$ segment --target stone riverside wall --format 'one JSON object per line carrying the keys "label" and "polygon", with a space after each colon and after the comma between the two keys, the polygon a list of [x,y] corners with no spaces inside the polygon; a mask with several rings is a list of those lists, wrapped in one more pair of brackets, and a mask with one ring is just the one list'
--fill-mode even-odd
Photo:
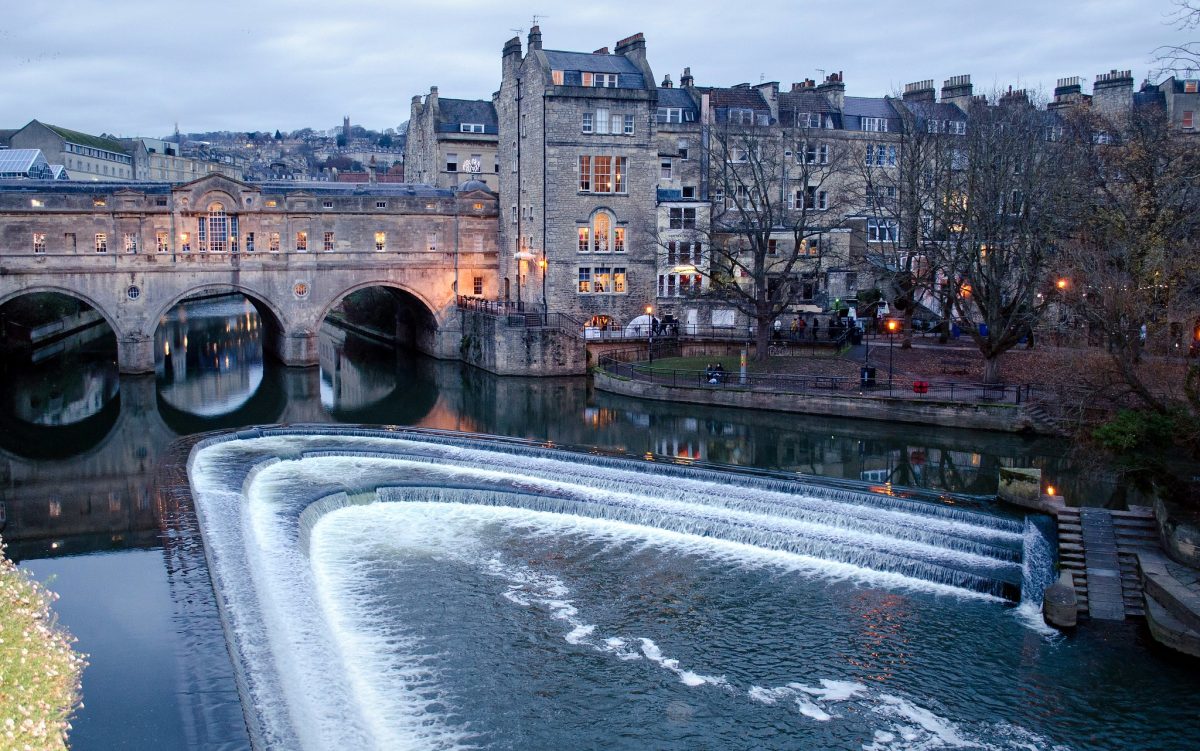
{"label": "stone riverside wall", "polygon": [[461,310],[459,314],[462,332],[459,356],[466,363],[499,375],[553,376],[580,375],[586,372],[586,351],[583,340],[557,328],[543,327],[509,326],[504,316],[495,316],[475,311]]}
{"label": "stone riverside wall", "polygon": [[715,406],[725,406],[941,426],[1014,432],[1037,429],[1020,405],[1000,403],[966,403],[869,396],[843,396],[820,394],[788,394],[727,387],[719,390],[700,387],[672,386],[618,378],[602,371],[594,371],[595,388],[615,393],[643,398]]}

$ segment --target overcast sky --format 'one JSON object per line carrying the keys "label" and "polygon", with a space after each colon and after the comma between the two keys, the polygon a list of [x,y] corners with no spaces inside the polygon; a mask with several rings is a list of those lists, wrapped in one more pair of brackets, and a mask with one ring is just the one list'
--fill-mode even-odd
{"label": "overcast sky", "polygon": [[978,94],[1010,85],[1050,91],[1059,77],[1082,75],[1087,93],[1096,73],[1130,68],[1138,85],[1151,69],[1154,48],[1191,37],[1168,24],[1172,0],[827,0],[754,0],[673,2],[491,2],[484,0],[224,0],[177,4],[160,0],[7,0],[0,16],[0,128],[18,128],[33,119],[97,134],[163,136],[178,123],[182,132],[330,128],[348,114],[353,123],[380,130],[408,120],[410,98],[436,84],[442,96],[487,99],[499,85],[501,47],[519,29],[523,38],[537,12],[546,48],[588,52],[639,31],[646,35],[650,63],[659,81],[668,72],[677,84],[682,67],[690,65],[699,86],[770,80],[790,82],[842,69],[849,95],[879,96],[899,90],[906,82],[970,73]]}

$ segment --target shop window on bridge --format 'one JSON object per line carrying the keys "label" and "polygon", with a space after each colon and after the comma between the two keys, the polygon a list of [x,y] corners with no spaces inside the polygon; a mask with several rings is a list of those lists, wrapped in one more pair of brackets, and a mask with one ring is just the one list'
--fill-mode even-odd
{"label": "shop window on bridge", "polygon": [[386,232],[378,231],[374,233],[375,251],[382,252],[386,250]]}
{"label": "shop window on bridge", "polygon": [[33,233],[33,252],[36,254],[44,254],[46,251],[46,237],[45,233]]}
{"label": "shop window on bridge", "polygon": [[281,240],[280,233],[276,232],[271,232],[269,238],[269,252],[276,253],[280,252]]}
{"label": "shop window on bridge", "polygon": [[124,233],[123,240],[123,246],[126,253],[136,254],[138,249],[137,236],[135,233]]}
{"label": "shop window on bridge", "polygon": [[296,233],[296,242],[295,247],[297,252],[307,252],[308,248],[308,233],[305,231],[300,231]]}
{"label": "shop window on bridge", "polygon": [[245,236],[245,248],[246,252],[251,253],[255,252],[255,232],[248,232]]}
{"label": "shop window on bridge", "polygon": [[155,241],[156,239],[155,248],[157,253],[164,253],[168,252],[168,233],[164,230],[156,230]]}
{"label": "shop window on bridge", "polygon": [[95,236],[95,253],[107,253],[108,249],[107,244],[107,233],[97,233]]}
{"label": "shop window on bridge", "polygon": [[[207,228],[204,227],[205,219],[201,219],[201,228],[199,240],[201,252],[209,251],[216,253],[228,251],[228,241],[229,231],[228,218],[223,207],[215,202],[208,207]],[[207,229],[208,246],[205,245],[205,229]]]}

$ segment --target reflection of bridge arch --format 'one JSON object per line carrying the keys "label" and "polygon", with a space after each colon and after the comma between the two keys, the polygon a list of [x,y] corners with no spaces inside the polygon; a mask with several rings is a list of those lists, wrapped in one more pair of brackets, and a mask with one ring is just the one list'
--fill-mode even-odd
{"label": "reflection of bridge arch", "polygon": [[394,348],[350,333],[328,324],[323,330],[320,338],[321,384],[321,400],[324,407],[336,421],[352,423],[419,424],[437,405],[439,390],[436,376],[427,369],[428,361],[409,357],[398,360]]}
{"label": "reflection of bridge arch", "polygon": [[278,423],[288,403],[279,366],[264,366],[262,380],[252,394],[230,411],[218,414],[204,415],[198,414],[172,404],[164,398],[161,389],[156,389],[158,413],[168,428],[178,435],[241,427],[249,425]]}
{"label": "reflection of bridge arch", "polygon": [[100,410],[82,420],[64,425],[41,425],[18,419],[0,409],[0,450],[24,459],[37,460],[49,460],[66,459],[86,454],[104,443],[113,432],[121,411],[120,393],[107,400]]}

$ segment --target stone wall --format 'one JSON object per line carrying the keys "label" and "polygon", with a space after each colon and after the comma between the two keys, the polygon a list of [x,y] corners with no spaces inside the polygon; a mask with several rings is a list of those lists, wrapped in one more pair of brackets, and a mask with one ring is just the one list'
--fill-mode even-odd
{"label": "stone wall", "polygon": [[459,356],[464,362],[499,375],[521,375],[544,376],[581,375],[586,372],[586,351],[582,340],[573,334],[554,328],[544,327],[508,326],[506,317],[490,315],[474,311],[459,311],[461,331]]}

